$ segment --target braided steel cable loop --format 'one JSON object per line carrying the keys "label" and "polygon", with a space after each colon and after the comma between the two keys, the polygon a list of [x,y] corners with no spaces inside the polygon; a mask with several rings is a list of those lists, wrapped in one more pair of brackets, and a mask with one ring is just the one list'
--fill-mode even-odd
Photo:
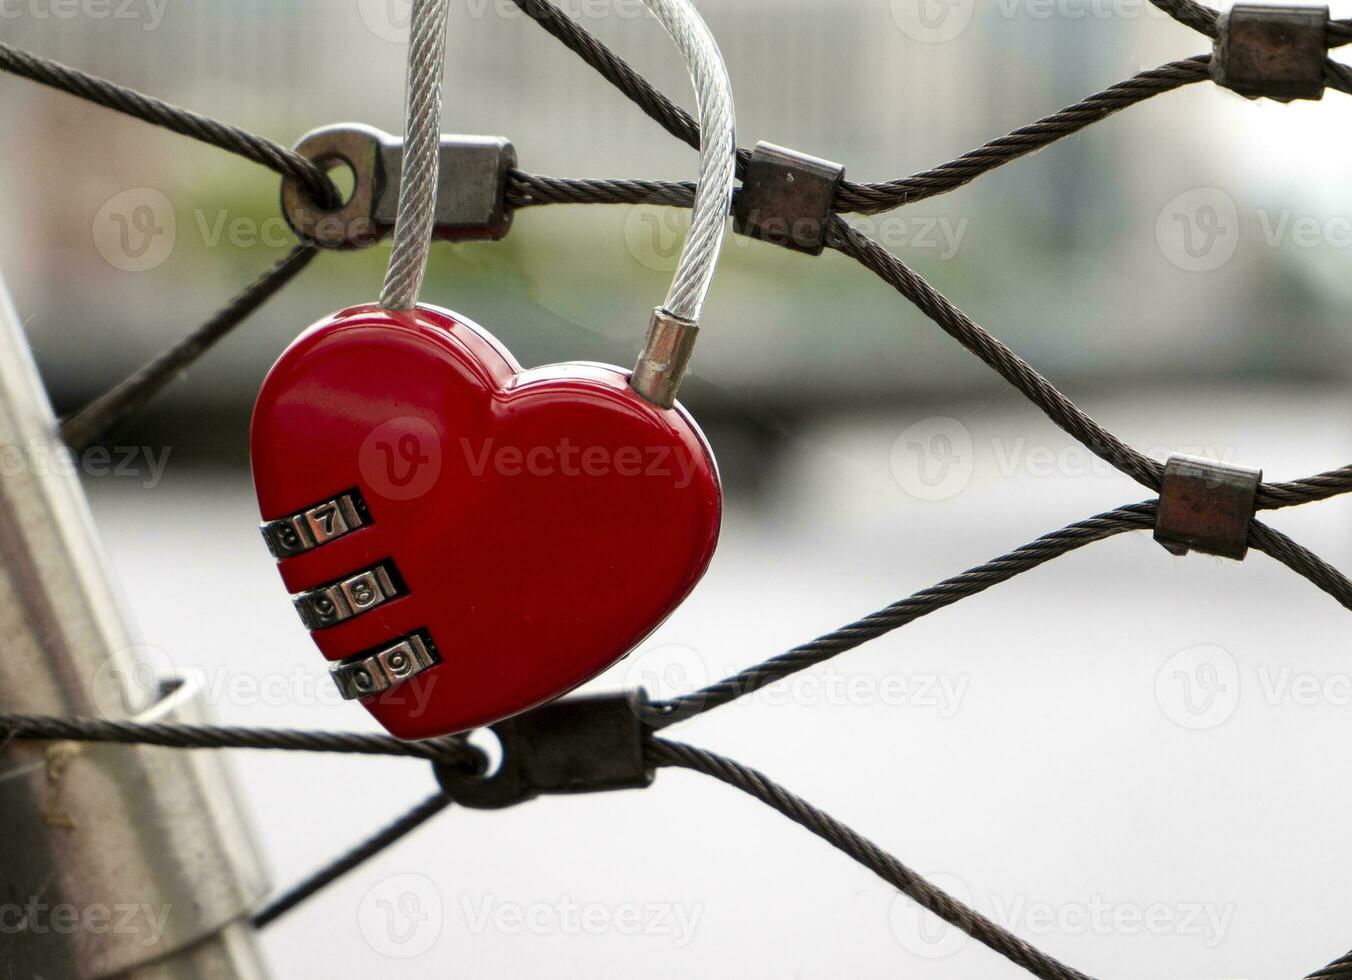
{"label": "braided steel cable loop", "polygon": [[695,89],[700,131],[700,172],[695,191],[691,223],[663,309],[677,318],[698,323],[722,244],[731,200],[736,166],[735,113],[729,77],[716,41],[689,0],[644,0],[649,9],[668,32],[685,59]]}
{"label": "braided steel cable loop", "polygon": [[449,14],[448,0],[415,0],[410,29],[410,47],[407,72],[406,119],[400,189],[392,250],[379,304],[389,310],[410,310],[416,305],[425,275],[435,214],[435,203],[439,174],[439,149],[446,31]]}
{"label": "braided steel cable loop", "polygon": [[[650,10],[667,31],[684,58],[695,89],[701,131],[699,179],[696,183],[691,223],[663,309],[681,320],[697,323],[715,271],[733,191],[736,164],[735,115],[729,77],[716,41],[689,0],[644,0]],[[410,309],[416,304],[425,273],[435,209],[445,40],[449,10],[447,0],[416,0],[413,10],[408,67],[407,114],[399,200],[392,252],[380,302],[387,309]]]}
{"label": "braided steel cable loop", "polygon": [[699,319],[723,243],[738,162],[733,102],[729,77],[718,46],[690,0],[645,0],[647,7],[669,33],[685,60],[696,93],[700,170],[692,201],[692,219],[665,302],[654,310],[645,341],[629,380],[631,388],[642,398],[661,409],[672,409],[692,355],[699,327]]}

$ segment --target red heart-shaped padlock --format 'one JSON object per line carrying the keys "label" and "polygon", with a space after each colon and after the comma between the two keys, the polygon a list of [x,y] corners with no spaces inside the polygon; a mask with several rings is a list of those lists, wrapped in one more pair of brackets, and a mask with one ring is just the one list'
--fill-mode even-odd
{"label": "red heart-shaped padlock", "polygon": [[264,532],[289,591],[345,696],[358,698],[388,731],[405,739],[442,735],[492,723],[566,692],[615,662],[659,624],[686,596],[706,570],[718,536],[722,499],[717,469],[704,437],[683,410],[657,408],[630,389],[627,372],[601,365],[570,363],[524,371],[486,331],[447,312],[427,307],[395,313],[372,305],[346,309],[309,329],[286,350],[265,380],[252,416],[251,455]]}

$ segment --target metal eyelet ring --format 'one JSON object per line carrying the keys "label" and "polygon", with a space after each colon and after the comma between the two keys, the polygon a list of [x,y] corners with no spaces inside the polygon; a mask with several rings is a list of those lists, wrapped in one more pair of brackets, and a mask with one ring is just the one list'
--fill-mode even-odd
{"label": "metal eyelet ring", "polygon": [[328,249],[356,249],[372,244],[381,238],[384,231],[374,219],[375,207],[387,178],[383,141],[386,135],[376,128],[357,124],[348,124],[340,128],[326,127],[307,133],[295,146],[295,151],[324,168],[343,163],[353,171],[354,188],[346,203],[335,209],[324,209],[315,204],[299,181],[289,176],[283,178],[281,186],[281,206],[283,214],[292,229],[301,239]]}

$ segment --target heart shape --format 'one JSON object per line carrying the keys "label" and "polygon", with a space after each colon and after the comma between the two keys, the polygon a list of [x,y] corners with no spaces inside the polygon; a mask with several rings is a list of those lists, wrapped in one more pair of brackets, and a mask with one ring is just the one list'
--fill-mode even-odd
{"label": "heart shape", "polygon": [[717,541],[723,500],[716,466],[704,436],[682,408],[660,409],[634,393],[620,368],[572,362],[524,371],[491,335],[467,320],[428,306],[400,313],[370,305],[346,309],[310,328],[287,349],[266,377],[254,409],[250,452],[265,536],[278,559],[283,581],[341,687],[396,737],[425,738],[487,725],[565,693],[623,657],[680,604],[704,573]]}

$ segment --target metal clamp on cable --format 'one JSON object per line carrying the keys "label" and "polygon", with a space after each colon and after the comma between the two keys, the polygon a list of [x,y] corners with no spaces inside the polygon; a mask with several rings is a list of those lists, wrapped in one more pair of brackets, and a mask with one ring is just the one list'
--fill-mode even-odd
{"label": "metal clamp on cable", "polygon": [[[353,174],[354,184],[350,197],[337,209],[324,209],[315,204],[299,181],[289,175],[282,180],[281,207],[287,222],[300,238],[325,248],[352,249],[370,246],[390,233],[396,221],[404,149],[402,139],[363,124],[343,124],[319,128],[305,135],[295,146],[297,152],[327,168],[347,166]],[[511,142],[501,137],[442,135],[440,141],[438,178],[432,238],[444,241],[499,240],[508,233],[513,213],[505,204],[508,175],[518,162]]]}
{"label": "metal clamp on cable", "polygon": [[754,149],[734,208],[734,229],[737,233],[817,256],[823,251],[827,226],[836,194],[845,173],[845,166],[766,142],[758,142]]}
{"label": "metal clamp on cable", "polygon": [[1327,50],[1325,33],[1329,20],[1328,6],[1278,6],[1267,4],[1240,3],[1220,16],[1211,67],[1213,79],[1219,84],[1249,98],[1267,97],[1280,102],[1321,99],[1325,88],[1324,73]]}
{"label": "metal clamp on cable", "polygon": [[1193,550],[1241,561],[1247,554],[1249,528],[1255,513],[1257,492],[1262,480],[1262,470],[1177,453],[1166,461],[1154,534],[1155,540],[1172,553],[1181,556]]}
{"label": "metal clamp on cable", "polygon": [[447,796],[464,807],[479,809],[501,809],[547,794],[569,794],[645,788],[653,781],[653,768],[646,763],[644,749],[647,733],[642,721],[649,703],[646,693],[640,689],[633,692],[564,698],[495,724],[490,729],[500,741],[502,756],[497,770],[486,776],[470,775],[440,764],[433,764],[439,781]]}

